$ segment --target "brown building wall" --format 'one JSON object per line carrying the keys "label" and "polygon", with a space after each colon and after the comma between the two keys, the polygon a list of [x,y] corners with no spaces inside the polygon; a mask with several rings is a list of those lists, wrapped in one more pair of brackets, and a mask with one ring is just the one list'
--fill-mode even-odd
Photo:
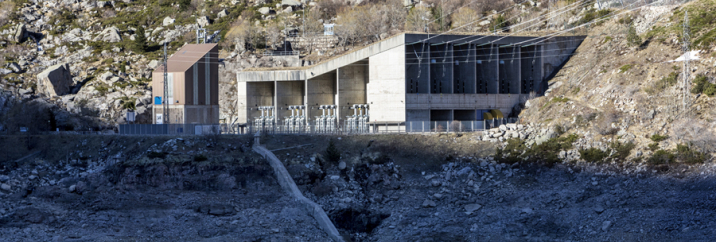
{"label": "brown building wall", "polygon": [[[218,46],[214,46],[208,53],[209,57],[208,61],[210,73],[210,79],[209,86],[206,85],[206,66],[207,60],[205,56],[196,61],[197,65],[192,65],[182,72],[168,72],[173,74],[173,102],[169,105],[187,105],[187,108],[197,109],[196,111],[187,109],[185,114],[182,107],[181,115],[186,117],[186,120],[175,115],[171,115],[170,123],[175,123],[177,118],[186,123],[218,123],[219,85]],[[160,67],[153,72],[152,79],[152,104],[155,97],[160,96],[164,98],[163,87],[163,69]],[[194,103],[194,72],[197,72],[198,90],[197,89],[198,103]],[[206,93],[207,87],[210,91],[210,99],[208,104],[206,101]],[[172,61],[170,58],[168,66],[172,67]],[[161,113],[161,107],[159,107],[158,113]],[[196,105],[205,107],[191,107]],[[151,118],[156,120],[156,116]],[[174,66],[176,69],[181,67]]]}

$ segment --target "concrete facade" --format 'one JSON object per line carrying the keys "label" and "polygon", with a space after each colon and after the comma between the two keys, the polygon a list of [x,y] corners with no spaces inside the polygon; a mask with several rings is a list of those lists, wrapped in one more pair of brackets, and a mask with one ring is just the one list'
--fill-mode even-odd
{"label": "concrete facade", "polygon": [[281,110],[287,106],[303,104],[307,107],[309,120],[321,114],[317,106],[336,104],[339,120],[354,113],[350,108],[353,104],[369,104],[370,122],[400,125],[407,121],[463,121],[482,120],[482,113],[492,109],[498,109],[508,116],[516,104],[524,101],[532,91],[538,95],[545,93],[547,81],[569,58],[583,40],[583,36],[558,37],[547,39],[531,37],[447,35],[433,36],[427,41],[428,35],[403,33],[309,67],[274,70],[250,70],[237,72],[240,122],[249,123],[258,115],[252,110],[259,106],[273,106],[278,110],[279,118],[291,114]]}

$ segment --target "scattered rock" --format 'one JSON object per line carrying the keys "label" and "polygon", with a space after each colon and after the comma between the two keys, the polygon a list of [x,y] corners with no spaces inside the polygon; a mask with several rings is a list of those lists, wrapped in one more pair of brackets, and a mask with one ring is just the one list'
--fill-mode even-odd
{"label": "scattered rock", "polygon": [[604,210],[603,206],[599,205],[596,205],[593,209],[596,213],[601,214],[603,211],[604,213],[605,208]]}
{"label": "scattered rock", "polygon": [[2,190],[9,191],[13,188],[8,184],[2,183],[4,184],[0,185],[0,187]]}
{"label": "scattered rock", "polygon": [[258,12],[264,15],[265,15],[270,13],[270,9],[267,7],[262,7],[258,9]]}
{"label": "scattered rock", "polygon": [[481,208],[483,206],[479,204],[469,204],[465,205],[466,214],[471,214],[475,211]]}
{"label": "scattered rock", "polygon": [[422,203],[422,207],[428,208],[429,207],[435,207],[436,205],[437,204],[433,201],[429,199],[427,199]]}
{"label": "scattered rock", "polygon": [[282,0],[281,5],[284,6],[299,7],[303,4],[299,1],[293,0]]}
{"label": "scattered rock", "polygon": [[217,15],[217,18],[222,18],[228,16],[228,14],[227,10],[223,9],[225,10],[220,11]]}
{"label": "scattered rock", "polygon": [[120,31],[117,27],[113,26],[105,29],[95,38],[92,40],[97,41],[102,41],[114,43],[122,41],[121,34],[120,36]]}
{"label": "scattered rock", "polygon": [[201,28],[208,26],[210,23],[210,19],[206,16],[202,16],[197,18],[197,23]]}
{"label": "scattered rock", "polygon": [[19,43],[23,41],[25,38],[27,34],[26,25],[22,23],[17,26],[14,34],[12,37],[12,41]]}
{"label": "scattered rock", "polygon": [[76,185],[71,185],[69,188],[69,192],[72,193],[76,191]]}
{"label": "scattered rock", "polygon": [[341,161],[338,166],[338,167],[340,170],[344,170],[346,167],[347,166],[345,162],[343,161]]}
{"label": "scattered rock", "polygon": [[612,223],[611,221],[604,221],[601,226],[602,231],[606,231],[611,227]]}

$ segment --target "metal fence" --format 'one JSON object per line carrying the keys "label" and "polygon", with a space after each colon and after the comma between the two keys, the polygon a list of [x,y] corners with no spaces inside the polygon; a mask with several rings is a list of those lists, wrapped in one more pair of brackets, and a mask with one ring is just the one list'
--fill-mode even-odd
{"label": "metal fence", "polygon": [[118,128],[118,134],[123,135],[199,135],[222,134],[240,134],[240,125],[220,124],[121,124]]}
{"label": "metal fence", "polygon": [[402,133],[446,133],[475,132],[497,127],[502,124],[513,123],[517,123],[519,119],[513,118],[507,118],[505,119],[499,119],[480,121],[414,121],[390,123],[371,123],[367,124],[363,127],[353,127],[349,129],[346,122],[340,125],[336,125],[334,129],[326,129],[325,125],[321,126],[310,122],[306,125],[299,127],[292,127],[288,126],[282,121],[270,126],[257,127],[251,124],[240,125],[238,124],[123,124],[118,126],[118,134],[123,135],[208,135],[231,134],[253,134],[257,132],[262,132],[272,134],[298,134],[313,135],[330,134],[337,135],[360,134],[379,134]]}
{"label": "metal fence", "polygon": [[264,51],[264,56],[296,56],[300,54],[300,52],[298,51],[272,51],[268,50],[270,51]]}

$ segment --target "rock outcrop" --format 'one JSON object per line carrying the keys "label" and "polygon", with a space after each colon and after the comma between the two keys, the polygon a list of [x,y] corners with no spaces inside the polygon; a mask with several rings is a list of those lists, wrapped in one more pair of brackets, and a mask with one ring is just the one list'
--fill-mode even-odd
{"label": "rock outcrop", "polygon": [[70,86],[72,85],[72,77],[70,72],[70,68],[69,64],[57,64],[59,65],[52,66],[47,69],[39,74],[38,75],[38,80],[40,92],[46,95],[51,97],[56,96],[67,94],[70,90]]}
{"label": "rock outcrop", "polygon": [[21,23],[16,28],[15,32],[12,37],[12,41],[17,42],[19,43],[23,41],[27,35],[26,25]]}
{"label": "rock outcrop", "polygon": [[107,42],[111,42],[113,43],[120,42],[122,39],[120,34],[120,30],[116,27],[112,26],[105,29],[96,37],[95,37],[94,41],[99,41],[99,40]]}

